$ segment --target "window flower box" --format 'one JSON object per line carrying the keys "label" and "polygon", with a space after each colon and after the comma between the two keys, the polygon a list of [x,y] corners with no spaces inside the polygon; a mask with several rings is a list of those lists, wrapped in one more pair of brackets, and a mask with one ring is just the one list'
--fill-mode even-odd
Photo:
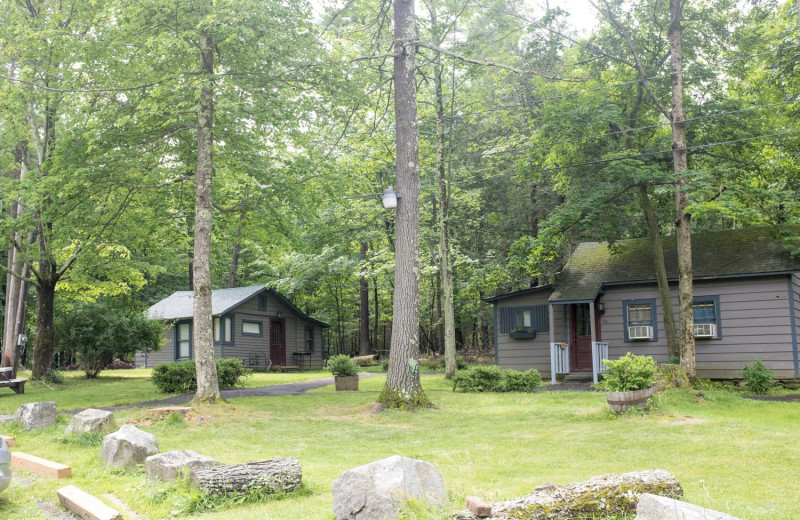
{"label": "window flower box", "polygon": [[531,328],[523,328],[521,329],[515,329],[510,332],[508,336],[512,339],[534,339],[536,336],[536,330]]}

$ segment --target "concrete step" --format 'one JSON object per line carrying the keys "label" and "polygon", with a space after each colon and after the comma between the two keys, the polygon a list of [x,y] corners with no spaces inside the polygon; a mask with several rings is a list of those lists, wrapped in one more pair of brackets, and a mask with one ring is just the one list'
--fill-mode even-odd
{"label": "concrete step", "polygon": [[590,382],[594,379],[591,372],[572,372],[564,377],[564,382]]}

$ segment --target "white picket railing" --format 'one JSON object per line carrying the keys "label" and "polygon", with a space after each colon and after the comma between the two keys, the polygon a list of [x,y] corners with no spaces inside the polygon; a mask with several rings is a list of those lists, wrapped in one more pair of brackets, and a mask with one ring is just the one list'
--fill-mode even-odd
{"label": "white picket railing", "polygon": [[593,382],[597,384],[599,374],[604,374],[607,370],[602,361],[609,358],[608,351],[608,343],[602,342],[593,342],[592,345],[593,378]]}
{"label": "white picket railing", "polygon": [[569,345],[566,343],[550,343],[551,351],[551,384],[556,384],[556,374],[569,374]]}

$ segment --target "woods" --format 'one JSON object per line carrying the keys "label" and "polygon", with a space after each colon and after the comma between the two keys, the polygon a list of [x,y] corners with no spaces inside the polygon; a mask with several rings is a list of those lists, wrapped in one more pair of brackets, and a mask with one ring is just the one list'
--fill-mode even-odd
{"label": "woods", "polygon": [[[419,388],[417,354],[444,355],[449,376],[455,369],[455,349],[492,355],[494,323],[485,296],[550,283],[577,242],[648,238],[656,253],[663,237],[678,235],[681,263],[678,325],[664,323],[671,351],[693,375],[691,237],[695,232],[762,226],[800,253],[796,113],[800,49],[796,3],[769,1],[743,6],[730,0],[683,3],[672,0],[589,1],[574,10],[506,0],[347,1],[322,3],[237,0],[163,2],[18,0],[0,12],[0,230],[4,296],[4,365],[14,366],[21,334],[30,337],[24,355],[36,378],[46,378],[58,351],[54,322],[82,304],[124,295],[148,305],[179,289],[197,291],[193,346],[202,380],[213,380],[210,289],[263,283],[286,294],[304,312],[332,325],[324,340],[329,353],[390,355],[389,389]],[[653,268],[662,290],[662,307],[672,305],[658,253]],[[396,210],[383,209],[380,197],[392,185],[400,196]],[[198,388],[198,398],[213,400],[220,395],[214,386]]]}

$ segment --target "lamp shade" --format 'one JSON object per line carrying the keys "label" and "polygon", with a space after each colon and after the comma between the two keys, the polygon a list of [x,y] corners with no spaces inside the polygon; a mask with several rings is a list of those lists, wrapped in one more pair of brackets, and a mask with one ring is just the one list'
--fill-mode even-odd
{"label": "lamp shade", "polygon": [[389,189],[384,190],[382,200],[384,208],[389,209],[394,209],[397,207],[397,203],[398,195],[393,191],[392,187],[387,188]]}

